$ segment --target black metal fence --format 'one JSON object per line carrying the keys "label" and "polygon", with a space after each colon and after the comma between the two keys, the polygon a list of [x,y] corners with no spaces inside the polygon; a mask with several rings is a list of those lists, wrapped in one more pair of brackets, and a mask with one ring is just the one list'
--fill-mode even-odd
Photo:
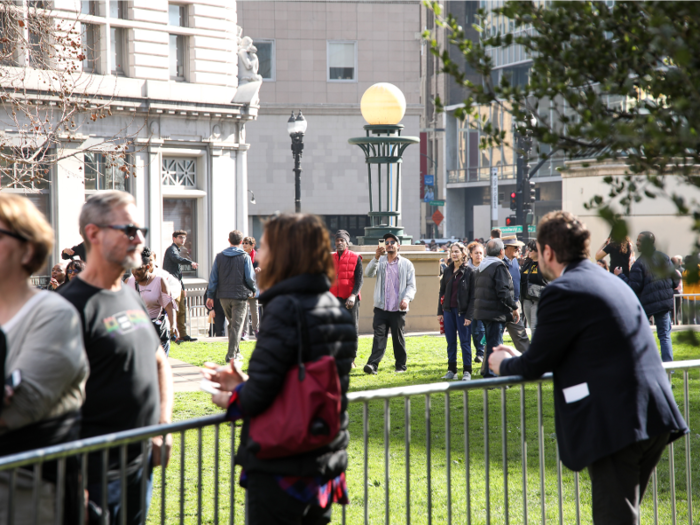
{"label": "black metal fence", "polygon": [[[349,393],[351,425],[350,462],[347,473],[351,503],[335,512],[334,523],[486,523],[551,524],[590,523],[590,483],[586,473],[570,473],[559,462],[553,418],[551,374],[532,382],[513,377],[468,381],[455,381]],[[171,433],[174,437],[173,456],[169,468],[159,467],[154,474],[154,491],[147,523],[245,523],[244,496],[237,488],[237,470],[233,463],[238,428],[226,423],[221,414],[112,434],[0,458],[0,490],[9,491],[11,503],[19,468],[29,469],[35,480],[34,498],[44,462],[58,459],[59,473],[65,471],[67,457],[82,457],[82,470],[86,473],[88,453],[99,452],[105,464],[110,449],[120,449],[122,481],[126,475],[126,446],[138,442],[145,451],[150,438]],[[642,508],[640,523],[668,524],[693,523],[698,487],[692,475],[700,469],[700,460],[691,453],[691,447],[700,446],[694,415],[700,407],[700,360],[664,364],[671,378],[678,404],[692,432],[668,447],[654,475]],[[60,475],[56,488],[56,523],[61,524],[63,481]],[[1,510],[0,523],[17,524],[12,504]],[[147,487],[142,482],[141,497],[144,502]]]}

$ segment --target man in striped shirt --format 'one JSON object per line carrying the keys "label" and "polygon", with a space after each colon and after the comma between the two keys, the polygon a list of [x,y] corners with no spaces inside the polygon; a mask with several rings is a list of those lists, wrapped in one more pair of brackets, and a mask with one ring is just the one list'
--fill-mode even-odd
{"label": "man in striped shirt", "polygon": [[415,271],[412,263],[407,259],[399,256],[400,242],[397,236],[391,233],[384,234],[385,247],[380,245],[377,249],[374,257],[369,263],[365,272],[366,277],[376,277],[374,296],[374,316],[373,323],[374,335],[372,353],[364,369],[365,373],[376,374],[380,363],[385,354],[387,343],[387,331],[391,330],[395,361],[395,372],[405,372],[407,359],[404,334],[405,324],[405,318],[409,305],[416,293]]}

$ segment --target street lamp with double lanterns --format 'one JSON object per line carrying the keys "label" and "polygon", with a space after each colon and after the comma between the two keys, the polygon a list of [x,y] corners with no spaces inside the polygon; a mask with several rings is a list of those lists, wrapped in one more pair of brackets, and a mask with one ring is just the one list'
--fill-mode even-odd
{"label": "street lamp with double lanterns", "polygon": [[287,129],[292,141],[291,148],[294,159],[295,187],[295,213],[301,213],[301,201],[300,180],[301,174],[300,161],[304,147],[303,142],[304,134],[307,128],[307,123],[300,110],[295,118],[293,111],[287,123]]}
{"label": "street lamp with double lanterns", "polygon": [[[403,153],[409,145],[420,143],[419,137],[400,136],[404,126],[399,123],[405,114],[406,104],[405,98],[400,89],[390,83],[377,83],[368,88],[361,99],[361,114],[368,124],[364,126],[367,136],[348,139],[350,144],[358,145],[364,152],[368,169],[369,205],[370,226],[366,227],[364,237],[358,237],[358,243],[366,245],[376,244],[389,231],[400,238],[402,244],[411,242],[411,237],[404,235],[404,229],[400,222],[401,211],[401,170]],[[373,180],[377,182],[373,192]],[[377,166],[374,175],[372,166]]]}

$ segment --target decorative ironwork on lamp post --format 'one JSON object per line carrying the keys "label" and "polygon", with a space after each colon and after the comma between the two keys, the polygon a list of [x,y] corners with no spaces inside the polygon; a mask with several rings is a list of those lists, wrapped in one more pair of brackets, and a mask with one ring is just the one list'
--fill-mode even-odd
{"label": "decorative ironwork on lamp post", "polygon": [[287,124],[287,128],[292,141],[291,148],[294,159],[295,187],[295,213],[301,213],[301,197],[300,182],[301,174],[300,161],[304,147],[303,142],[303,138],[307,127],[307,123],[300,110],[295,118],[293,110]]}
{"label": "decorative ironwork on lamp post", "polygon": [[[387,83],[377,83],[366,90],[361,101],[361,112],[368,124],[364,126],[367,136],[348,139],[350,144],[358,145],[364,152],[368,169],[369,205],[370,226],[366,227],[364,237],[358,237],[358,243],[367,245],[376,244],[386,233],[391,232],[401,239],[401,243],[411,243],[412,237],[404,235],[404,229],[401,223],[401,176],[402,156],[408,145],[420,143],[419,137],[400,136],[404,126],[399,124],[405,112],[405,97],[397,87]],[[372,166],[376,166],[374,177]],[[375,179],[376,185],[372,186]]]}

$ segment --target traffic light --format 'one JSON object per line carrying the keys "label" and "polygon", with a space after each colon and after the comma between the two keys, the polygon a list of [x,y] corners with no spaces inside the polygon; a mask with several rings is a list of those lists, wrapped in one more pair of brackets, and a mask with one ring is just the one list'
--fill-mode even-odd
{"label": "traffic light", "polygon": [[526,198],[526,202],[530,203],[534,203],[536,200],[536,191],[535,184],[536,183],[529,179],[526,182],[525,194]]}
{"label": "traffic light", "polygon": [[506,218],[506,226],[515,226],[517,222],[517,217],[514,215],[512,215]]}
{"label": "traffic light", "polygon": [[514,211],[518,210],[517,209],[517,194],[515,191],[510,193],[510,209]]}

